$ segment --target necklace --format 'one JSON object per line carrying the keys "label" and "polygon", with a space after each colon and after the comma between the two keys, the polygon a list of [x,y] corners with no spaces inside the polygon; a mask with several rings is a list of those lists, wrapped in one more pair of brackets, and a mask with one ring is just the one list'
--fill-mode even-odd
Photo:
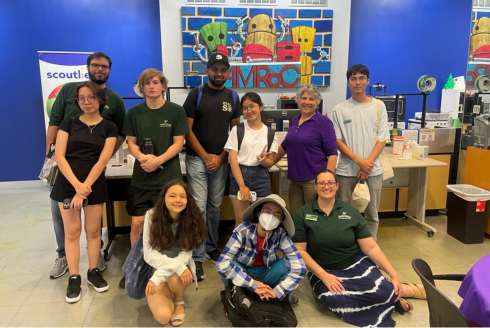
{"label": "necklace", "polygon": [[90,130],[90,134],[92,134],[93,130],[100,122],[98,122],[98,123],[92,126],[92,127],[89,125],[85,123],[84,123]]}

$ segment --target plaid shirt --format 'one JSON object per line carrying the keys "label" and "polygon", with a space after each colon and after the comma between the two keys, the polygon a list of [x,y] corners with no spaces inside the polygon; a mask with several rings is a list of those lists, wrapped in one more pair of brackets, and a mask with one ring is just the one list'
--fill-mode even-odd
{"label": "plaid shirt", "polygon": [[[235,261],[246,267],[251,267],[258,254],[257,241],[257,223],[244,222],[236,228],[218,260],[216,264],[216,269],[221,276],[232,281],[234,285],[246,287],[254,292],[259,282],[248,275],[240,266],[236,265]],[[301,256],[283,227],[278,227],[272,231],[266,243],[266,248],[264,251],[264,264],[268,269],[278,258],[275,252],[280,249],[283,253],[288,273],[284,280],[272,289],[281,301],[285,295],[295,289],[308,271]]]}

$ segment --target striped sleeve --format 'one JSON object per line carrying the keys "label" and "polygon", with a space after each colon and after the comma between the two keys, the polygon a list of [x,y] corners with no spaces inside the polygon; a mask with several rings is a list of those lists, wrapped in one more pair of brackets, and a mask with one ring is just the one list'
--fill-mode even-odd
{"label": "striped sleeve", "polygon": [[297,249],[293,244],[288,234],[284,232],[281,237],[280,244],[280,248],[283,252],[286,265],[288,273],[283,281],[282,281],[275,287],[273,289],[277,297],[281,300],[289,293],[297,287],[307,272],[306,266],[302,258]]}
{"label": "striped sleeve", "polygon": [[235,263],[237,256],[237,254],[241,247],[248,229],[244,227],[238,226],[234,231],[227,244],[223,250],[216,264],[216,269],[220,275],[224,278],[232,281],[234,285],[245,287],[253,291],[257,288],[258,282],[250,277],[242,268]]}

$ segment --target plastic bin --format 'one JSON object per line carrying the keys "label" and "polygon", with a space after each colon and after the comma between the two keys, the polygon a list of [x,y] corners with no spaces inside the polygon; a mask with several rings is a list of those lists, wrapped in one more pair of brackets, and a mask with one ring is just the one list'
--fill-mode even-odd
{"label": "plastic bin", "polygon": [[447,217],[447,234],[466,244],[483,243],[487,218],[488,202],[490,199],[490,192],[486,190],[470,185],[462,184],[457,185],[447,185],[447,189],[449,190],[447,202],[448,206]]}

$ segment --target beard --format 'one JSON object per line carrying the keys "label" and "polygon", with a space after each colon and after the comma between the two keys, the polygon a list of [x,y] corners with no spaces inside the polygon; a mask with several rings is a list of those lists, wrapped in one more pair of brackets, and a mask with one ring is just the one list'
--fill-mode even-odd
{"label": "beard", "polygon": [[209,81],[214,87],[219,88],[223,86],[227,80],[228,79],[222,78],[223,79],[219,82],[218,82],[213,78],[209,77]]}
{"label": "beard", "polygon": [[104,84],[107,80],[109,76],[109,73],[105,78],[101,79],[97,79],[95,73],[90,73],[89,71],[89,79],[93,82],[99,85],[100,85]]}

